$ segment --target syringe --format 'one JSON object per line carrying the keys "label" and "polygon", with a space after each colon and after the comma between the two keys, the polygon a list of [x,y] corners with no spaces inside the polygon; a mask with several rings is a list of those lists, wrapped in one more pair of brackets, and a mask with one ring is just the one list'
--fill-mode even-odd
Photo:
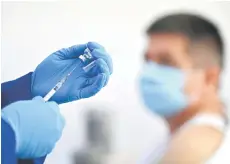
{"label": "syringe", "polygon": [[[45,101],[47,101],[60,89],[67,80],[68,78],[73,72],[77,67],[76,65],[71,71],[56,84],[47,94],[44,98]],[[93,58],[93,57],[89,49],[87,48],[86,48],[83,55],[80,55],[79,57],[84,63],[89,60]],[[91,62],[87,65],[83,67],[83,70],[86,72],[91,69],[91,68],[95,66],[95,61],[93,61]]]}

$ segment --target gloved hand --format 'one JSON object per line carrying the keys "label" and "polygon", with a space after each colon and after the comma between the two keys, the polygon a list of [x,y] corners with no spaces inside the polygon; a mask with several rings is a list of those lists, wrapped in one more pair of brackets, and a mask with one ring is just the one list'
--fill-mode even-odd
{"label": "gloved hand", "polygon": [[58,141],[61,136],[63,128],[65,123],[64,119],[60,113],[58,105],[54,102],[44,102],[43,98],[39,97],[35,97],[34,99],[26,101],[19,101],[11,104],[3,109],[1,113],[2,115],[1,117],[11,126],[15,134],[16,144],[16,154],[18,158],[36,158],[44,156],[51,152],[54,147],[56,142]]}
{"label": "gloved hand", "polygon": [[[63,103],[90,97],[94,95],[100,91],[108,82],[109,78],[113,71],[112,62],[111,58],[102,46],[94,42],[90,42],[82,45],[76,45],[69,48],[65,48],[53,53],[42,62],[38,66],[34,72],[32,76],[32,93],[34,97],[38,95],[44,97],[56,84],[60,80],[65,76],[77,65],[77,67],[65,83],[55,94],[50,100],[59,103]],[[84,50],[88,47],[95,60],[95,66],[86,73],[82,68],[84,65],[78,57],[84,53]]]}

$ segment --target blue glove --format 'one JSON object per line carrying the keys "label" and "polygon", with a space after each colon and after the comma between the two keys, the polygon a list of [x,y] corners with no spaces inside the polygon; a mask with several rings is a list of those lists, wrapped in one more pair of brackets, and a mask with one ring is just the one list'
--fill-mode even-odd
{"label": "blue glove", "polygon": [[58,141],[61,136],[63,128],[65,123],[64,119],[60,113],[58,105],[54,102],[44,102],[43,98],[39,97],[35,97],[33,100],[21,101],[16,102],[11,104],[3,109],[1,113],[2,115],[2,119],[6,121],[12,128],[15,134],[16,144],[16,154],[18,158],[36,158],[44,156],[51,152],[54,147],[56,142]]}
{"label": "blue glove", "polygon": [[[56,84],[60,80],[70,72],[73,68],[77,66],[77,67],[65,83],[54,95],[50,100],[59,103],[64,103],[84,98],[87,98],[92,96],[99,92],[108,82],[109,78],[113,71],[112,62],[111,58],[102,46],[98,44],[93,42],[88,43],[83,45],[76,45],[69,48],[65,48],[53,53],[42,62],[38,66],[34,72],[32,76],[32,93],[34,97],[38,95],[44,97]],[[88,47],[91,53],[95,60],[95,66],[91,69],[86,72],[82,69],[85,65],[79,58],[80,55],[84,54],[84,50]]]}

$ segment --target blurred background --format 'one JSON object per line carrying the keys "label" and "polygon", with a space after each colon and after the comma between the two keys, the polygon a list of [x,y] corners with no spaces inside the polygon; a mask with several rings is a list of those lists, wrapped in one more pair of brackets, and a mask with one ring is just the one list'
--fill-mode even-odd
{"label": "blurred background", "polygon": [[[200,13],[218,24],[227,45],[230,43],[230,2],[210,1],[188,1],[184,0],[179,1],[175,0],[171,1],[145,0],[118,0],[114,1],[108,0],[75,0],[77,1],[57,2],[53,1],[45,2],[2,2],[1,9],[2,16],[1,47],[2,67],[1,78],[2,82],[8,81],[14,79],[34,70],[37,65],[51,53],[61,48],[90,41],[96,41],[103,45],[112,56],[114,64],[114,72],[107,87],[93,98],[83,100],[63,105],[61,107],[62,112],[66,119],[66,127],[62,137],[53,151],[46,160],[46,164],[121,164],[134,163],[144,155],[147,150],[155,145],[167,135],[167,128],[162,120],[147,110],[142,104],[138,91],[138,73],[142,63],[143,53],[146,44],[145,31],[146,27],[155,19],[161,15],[174,11],[189,11],[193,13]],[[223,76],[223,82],[222,95],[228,98],[230,89],[228,82],[230,75],[230,59],[226,58],[226,67]],[[227,46],[225,54],[229,54],[229,50]],[[226,102],[230,102],[229,97]]]}

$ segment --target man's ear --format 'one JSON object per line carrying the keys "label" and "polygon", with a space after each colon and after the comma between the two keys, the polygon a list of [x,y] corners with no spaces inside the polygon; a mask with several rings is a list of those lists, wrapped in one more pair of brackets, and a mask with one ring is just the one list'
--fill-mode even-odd
{"label": "man's ear", "polygon": [[206,72],[206,82],[208,85],[212,85],[216,87],[217,88],[218,88],[220,81],[220,75],[221,71],[220,68],[216,67],[209,67]]}

